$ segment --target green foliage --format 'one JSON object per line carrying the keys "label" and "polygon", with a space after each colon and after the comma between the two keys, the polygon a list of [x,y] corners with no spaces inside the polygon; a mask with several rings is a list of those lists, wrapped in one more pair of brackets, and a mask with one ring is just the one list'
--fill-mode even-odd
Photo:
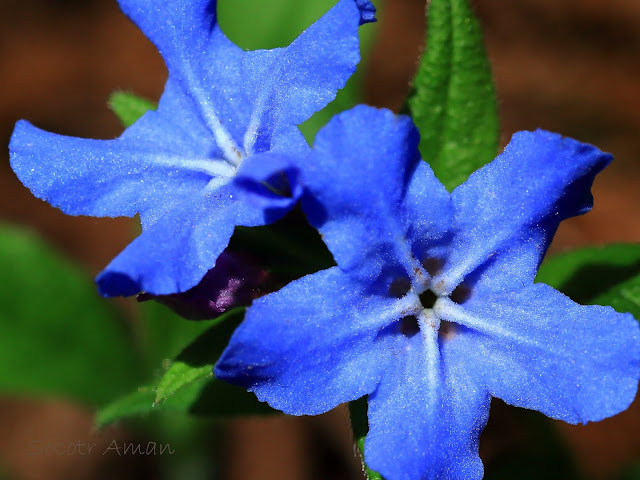
{"label": "green foliage", "polygon": [[257,401],[254,395],[241,388],[229,385],[214,378],[212,372],[213,367],[226,345],[230,336],[244,316],[244,309],[235,309],[216,319],[212,325],[181,352],[164,370],[158,380],[127,395],[118,399],[98,412],[96,419],[97,426],[102,427],[124,418],[147,415],[154,412],[178,412],[217,417],[238,415],[263,414],[273,412],[268,406]]}
{"label": "green foliage", "polygon": [[429,163],[440,180],[450,191],[466,180],[470,173],[490,161],[496,156],[499,138],[499,128],[496,99],[490,66],[484,46],[480,26],[471,9],[467,0],[431,0],[427,14],[428,26],[425,51],[419,65],[408,104],[411,115],[421,134],[420,149],[423,159]]}
{"label": "green foliage", "polygon": [[146,112],[149,110],[154,110],[157,106],[152,102],[150,101],[127,92],[116,91],[110,96],[109,105],[120,121],[125,127],[129,127],[136,121]]}
{"label": "green foliage", "polygon": [[636,317],[640,318],[640,307],[637,303],[638,291],[640,284],[640,245],[632,244],[612,244],[604,246],[583,248],[551,257],[543,262],[536,277],[536,281],[546,283],[561,291],[577,302],[583,304],[595,303],[612,305],[617,309],[634,313]]}
{"label": "green foliage", "polygon": [[220,26],[228,37],[236,44],[244,49],[250,50],[259,49],[271,49],[288,45],[306,28],[319,18],[335,4],[336,0],[305,0],[304,8],[300,8],[300,0],[271,0],[267,2],[257,2],[253,0],[223,0],[218,2],[217,9]]}
{"label": "green foliage", "polygon": [[640,319],[640,273],[632,278],[612,287],[603,293],[596,296],[591,303],[602,305],[607,305],[611,306],[617,311],[622,313],[627,312],[633,314],[636,319]]}
{"label": "green foliage", "polygon": [[219,321],[219,319],[199,321],[192,321],[186,320],[175,313],[167,307],[155,301],[149,301],[139,304],[141,312],[139,337],[142,349],[149,370],[153,371],[164,361],[173,359],[188,345],[204,332]]}
{"label": "green foliage", "polygon": [[205,331],[199,336],[180,353],[166,370],[156,387],[156,403],[163,401],[195,381],[212,377],[213,366],[224,349],[230,336],[244,317],[244,309],[239,308],[230,311],[215,320],[214,325]]}
{"label": "green foliage", "polygon": [[485,480],[540,480],[577,480],[581,478],[569,448],[555,429],[552,420],[535,411],[510,407],[495,398],[492,402],[492,416],[485,432],[495,440],[509,438],[509,442],[497,442],[503,446],[485,465]]}
{"label": "green foliage", "polygon": [[283,279],[291,280],[335,265],[333,257],[323,242],[319,233],[307,221],[300,209],[295,209],[280,220],[272,224],[258,227],[237,227],[231,240],[229,248],[233,251],[246,252],[260,259],[260,264],[266,266],[271,273]]}
{"label": "green foliage", "polygon": [[111,308],[109,304],[98,296],[90,279],[80,270],[35,236],[22,230],[4,225],[0,227],[0,277],[2,281],[2,293],[0,300],[0,388],[3,393],[72,399],[91,405],[101,405],[135,386],[141,380],[140,359],[135,355],[129,333],[121,319]]}
{"label": "green foliage", "polygon": [[626,467],[620,475],[620,476],[616,477],[616,480],[640,480],[640,463],[636,461],[636,462]]}

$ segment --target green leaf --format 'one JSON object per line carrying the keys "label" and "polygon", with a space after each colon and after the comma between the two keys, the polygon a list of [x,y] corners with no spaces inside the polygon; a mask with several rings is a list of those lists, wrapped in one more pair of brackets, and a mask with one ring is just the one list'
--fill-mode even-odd
{"label": "green leaf", "polygon": [[497,153],[499,137],[499,126],[495,93],[490,66],[484,46],[480,25],[470,8],[468,0],[431,0],[427,14],[428,26],[425,51],[419,65],[408,104],[409,111],[421,134],[420,149],[423,159],[429,163],[440,180],[450,191],[465,180],[471,173],[493,159]]}
{"label": "green leaf", "polygon": [[41,240],[28,232],[4,225],[0,227],[0,273],[2,294],[0,301],[0,391],[14,395],[49,396],[79,401],[91,405],[101,405],[135,386],[140,380],[140,359],[136,356],[131,338],[122,318],[96,292],[93,282],[82,272]]}
{"label": "green leaf", "polygon": [[244,317],[244,308],[237,308],[226,313],[215,320],[215,324],[199,336],[181,352],[168,368],[156,386],[156,404],[164,400],[186,386],[198,380],[207,378],[212,376],[213,366],[226,346],[231,335]]}
{"label": "green leaf", "polygon": [[236,227],[234,234],[230,242],[229,249],[233,251],[246,252],[259,259],[259,263],[271,272],[289,281],[317,271],[332,267],[335,263],[332,255],[322,240],[318,231],[311,226],[299,209],[295,209],[283,218],[273,224],[257,227]]}
{"label": "green leaf", "polygon": [[212,373],[213,367],[226,345],[231,335],[244,316],[244,309],[235,309],[216,319],[216,323],[207,330],[188,346],[170,363],[157,381],[117,400],[98,412],[95,422],[99,428],[121,419],[142,416],[157,412],[177,412],[216,417],[224,416],[273,413],[272,409],[257,400],[254,395],[239,387],[229,385],[214,378]]}
{"label": "green leaf", "polygon": [[349,403],[350,419],[355,443],[361,457],[364,471],[368,480],[384,480],[380,474],[370,469],[366,464],[364,453],[364,446],[365,440],[368,430],[368,423],[367,412],[368,408],[366,396]]}
{"label": "green leaf", "polygon": [[535,411],[513,408],[496,399],[492,399],[491,418],[480,440],[489,444],[500,445],[485,465],[484,480],[548,480],[577,480],[581,478],[576,467],[572,453],[555,428],[552,420]]}
{"label": "green leaf", "polygon": [[[606,246],[596,247],[586,247],[550,257],[543,262],[536,277],[536,281],[546,283],[561,291],[575,301],[582,304],[601,303],[595,300],[602,294],[640,274],[640,245],[632,244],[611,244]],[[628,285],[627,289],[634,286]]]}
{"label": "green leaf", "polygon": [[141,329],[140,336],[144,354],[147,360],[148,367],[153,370],[164,361],[175,358],[182,350],[204,332],[220,321],[220,317],[212,320],[194,321],[184,319],[166,306],[151,300],[139,304],[141,315],[140,323]]}
{"label": "green leaf", "polygon": [[119,398],[98,411],[95,420],[97,427],[101,428],[114,422],[122,418],[147,415],[154,407],[155,393],[152,386],[144,386],[125,396]]}
{"label": "green leaf", "polygon": [[[267,2],[261,2],[254,0],[235,0],[217,3],[218,22],[226,34],[233,42],[242,48],[251,50],[260,49],[268,49],[286,46],[292,42],[300,33],[319,18],[335,4],[335,0],[305,0],[304,8],[300,8],[299,0],[271,0]],[[251,12],[250,16],[245,12]]]}
{"label": "green leaf", "polygon": [[111,94],[109,101],[109,105],[120,121],[125,127],[129,127],[145,113],[150,110],[155,110],[156,106],[153,102],[150,101],[130,93],[118,91]]}
{"label": "green leaf", "polygon": [[601,305],[608,305],[612,307],[617,311],[621,313],[630,312],[636,319],[640,319],[640,273],[638,275],[609,289],[605,292],[596,296],[590,303]]}
{"label": "green leaf", "polygon": [[620,475],[616,477],[616,480],[640,480],[640,463],[636,462],[624,468]]}

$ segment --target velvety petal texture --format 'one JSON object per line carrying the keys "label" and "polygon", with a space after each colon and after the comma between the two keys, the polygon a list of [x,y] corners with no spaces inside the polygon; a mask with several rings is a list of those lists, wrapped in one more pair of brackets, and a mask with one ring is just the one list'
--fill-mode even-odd
{"label": "velvety petal texture", "polygon": [[298,415],[323,413],[342,403],[373,391],[390,359],[390,345],[394,343],[394,336],[380,335],[380,330],[401,316],[402,307],[397,300],[363,293],[359,284],[352,281],[339,268],[335,267],[290,283],[279,291],[256,300],[241,325],[234,333],[227,348],[216,365],[215,372],[216,377],[244,387],[256,393],[259,399],[286,413]]}
{"label": "velvety petal texture", "polygon": [[458,350],[455,345],[439,349],[437,332],[432,329],[425,329],[413,337],[409,348],[390,365],[377,388],[369,397],[369,431],[365,443],[365,456],[369,467],[384,474],[385,478],[409,480],[420,479],[446,479],[469,480],[482,478],[483,466],[478,454],[479,435],[488,418],[490,403],[490,397],[483,385],[477,382],[473,364],[468,362],[464,353]]}
{"label": "velvety petal texture", "polygon": [[517,133],[500,157],[475,173],[449,196],[429,167],[418,159],[416,131],[407,118],[369,107],[358,107],[335,118],[318,134],[311,158],[302,170],[307,188],[302,205],[336,259],[338,267],[303,278],[253,304],[216,367],[216,375],[254,391],[260,399],[290,414],[315,414],[368,393],[369,432],[365,440],[366,463],[388,480],[441,479],[482,479],[483,467],[478,454],[479,435],[487,420],[491,396],[574,424],[600,420],[626,409],[636,395],[640,373],[640,328],[632,315],[619,313],[609,307],[581,306],[547,285],[533,283],[534,274],[560,220],[586,212],[592,206],[590,188],[595,176],[612,158],[591,146],[544,131]]}
{"label": "velvety petal texture", "polygon": [[532,282],[543,256],[560,222],[567,218],[585,213],[591,209],[593,201],[590,191],[595,175],[611,162],[612,157],[596,148],[550,132],[538,130],[534,132],[516,132],[502,154],[492,162],[472,174],[467,181],[454,190],[451,196],[455,209],[456,232],[451,242],[446,267],[438,279],[444,282],[443,291],[451,292],[465,276],[489,263],[492,271],[485,281],[502,286],[518,283],[523,286]]}
{"label": "velvety petal texture", "polygon": [[[409,280],[417,269],[426,277],[421,258],[417,258],[410,244],[404,240],[407,236],[429,238],[428,242],[436,242],[448,228],[452,211],[446,190],[439,183],[428,166],[421,161],[417,149],[420,136],[408,117],[395,117],[390,111],[363,106],[359,106],[334,118],[318,133],[312,155],[304,168],[305,184],[310,193],[303,204],[312,224],[318,228],[341,269],[353,276],[387,290],[392,278],[401,276]],[[416,205],[422,189],[427,189],[429,201]],[[424,180],[422,186],[412,182],[414,173]],[[405,202],[408,190],[410,199]]]}
{"label": "velvety petal texture", "polygon": [[96,278],[99,292],[105,296],[123,296],[136,295],[144,285],[144,290],[155,295],[165,295],[188,290],[198,283],[209,269],[214,265],[218,256],[226,247],[236,225],[247,226],[257,226],[265,223],[263,212],[251,205],[238,201],[239,195],[233,185],[228,184],[209,194],[201,194],[163,216],[162,220],[145,230],[118,255]]}
{"label": "velvety petal texture", "polygon": [[[296,126],[332,101],[354,71],[359,60],[358,27],[371,20],[376,9],[366,0],[341,0],[288,47],[271,50],[245,51],[230,42],[217,24],[216,0],[119,0],[121,8],[157,46],[168,67],[169,77],[156,111],[149,111],[116,140],[92,140],[61,136],[40,130],[23,120],[17,123],[10,145],[11,164],[18,177],[35,195],[70,214],[101,216],[140,216],[144,232],[97,277],[99,289],[104,296],[130,295],[145,291],[153,295],[180,293],[196,286],[228,243],[235,226],[255,226],[276,221],[295,205],[302,192],[297,169],[309,153],[309,147]],[[241,173],[246,186],[284,177],[287,188],[273,184],[270,195],[253,195],[253,201],[246,201],[233,179]]]}
{"label": "velvety petal texture", "polygon": [[640,333],[637,320],[630,314],[620,314],[610,307],[578,305],[563,294],[544,284],[533,284],[525,288],[507,293],[477,295],[461,306],[448,299],[439,300],[434,309],[442,318],[466,327],[465,331],[451,341],[464,343],[469,362],[473,364],[477,382],[487,386],[490,393],[510,404],[540,411],[546,415],[573,424],[601,420],[626,409],[636,394],[640,372]]}

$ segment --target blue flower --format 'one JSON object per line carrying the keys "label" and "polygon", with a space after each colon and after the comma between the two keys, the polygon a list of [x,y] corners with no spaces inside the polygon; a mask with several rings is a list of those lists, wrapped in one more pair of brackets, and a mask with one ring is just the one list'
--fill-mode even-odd
{"label": "blue flower", "polygon": [[560,221],[587,212],[592,204],[590,189],[595,176],[612,158],[591,146],[544,131],[518,132],[497,159],[476,172],[450,195],[418,155],[418,133],[408,118],[367,107],[359,107],[334,118],[318,135],[314,151],[304,171],[310,194],[305,206],[335,258],[337,266],[294,281],[281,290],[255,301],[214,369],[217,377],[248,388],[261,400],[291,415],[318,414],[368,394],[369,431],[364,445],[368,465],[389,480],[442,479],[481,479],[484,470],[478,454],[479,435],[487,421],[491,396],[572,423],[596,421],[623,411],[635,397],[640,371],[640,332],[635,318],[602,306],[580,306],[546,284],[534,283],[535,273]]}
{"label": "blue flower", "polygon": [[144,232],[118,255],[97,278],[98,288],[104,296],[133,295],[142,290],[158,296],[186,291],[200,281],[227,245],[235,226],[256,226],[275,221],[297,202],[295,195],[273,195],[271,203],[263,198],[262,204],[242,201],[233,178],[239,176],[260,181],[275,175],[280,166],[295,164],[308,154],[309,148],[296,126],[329,103],[354,71],[359,60],[357,31],[360,24],[374,20],[375,7],[367,0],[342,0],[287,47],[270,50],[244,51],[228,40],[217,23],[216,0],[118,0],[121,7],[160,50],[170,74],[157,110],[146,114],[117,139],[105,141],[65,137],[38,129],[25,121],[18,122],[10,142],[11,164],[18,177],[36,196],[72,215],[111,216],[140,216]]}

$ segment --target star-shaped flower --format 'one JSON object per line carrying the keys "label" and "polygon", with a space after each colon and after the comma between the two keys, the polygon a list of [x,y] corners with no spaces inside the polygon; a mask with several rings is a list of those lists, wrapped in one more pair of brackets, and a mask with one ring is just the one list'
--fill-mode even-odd
{"label": "star-shaped flower", "polygon": [[478,454],[479,435],[487,420],[491,396],[572,423],[597,421],[626,409],[635,396],[640,372],[640,332],[635,318],[602,306],[580,306],[546,284],[534,283],[535,274],[560,220],[587,212],[593,203],[590,190],[594,177],[612,158],[591,146],[544,131],[516,133],[504,152],[449,194],[418,155],[418,133],[408,118],[367,107],[359,107],[334,118],[319,134],[304,177],[310,192],[306,208],[335,258],[337,266],[294,281],[281,290],[255,301],[215,368],[216,376],[250,389],[263,401],[289,414],[318,414],[368,394],[369,431],[364,445],[368,465],[389,480],[442,479],[481,479],[484,470]]}
{"label": "star-shaped flower", "polygon": [[159,48],[170,74],[157,110],[148,113],[116,139],[106,141],[72,138],[43,131],[22,120],[17,124],[10,144],[11,164],[18,177],[36,196],[72,215],[111,216],[133,216],[139,212],[144,232],[107,266],[97,279],[99,291],[106,296],[135,294],[142,290],[158,296],[185,291],[197,284],[227,245],[235,226],[259,226],[276,220],[297,202],[295,195],[273,195],[273,201],[260,206],[240,200],[233,178],[240,176],[262,180],[282,165],[296,165],[310,150],[296,126],[329,103],[354,71],[359,58],[358,26],[374,19],[375,7],[367,0],[342,0],[287,47],[270,50],[244,51],[229,41],[217,24],[216,0],[119,0],[121,8]]}

